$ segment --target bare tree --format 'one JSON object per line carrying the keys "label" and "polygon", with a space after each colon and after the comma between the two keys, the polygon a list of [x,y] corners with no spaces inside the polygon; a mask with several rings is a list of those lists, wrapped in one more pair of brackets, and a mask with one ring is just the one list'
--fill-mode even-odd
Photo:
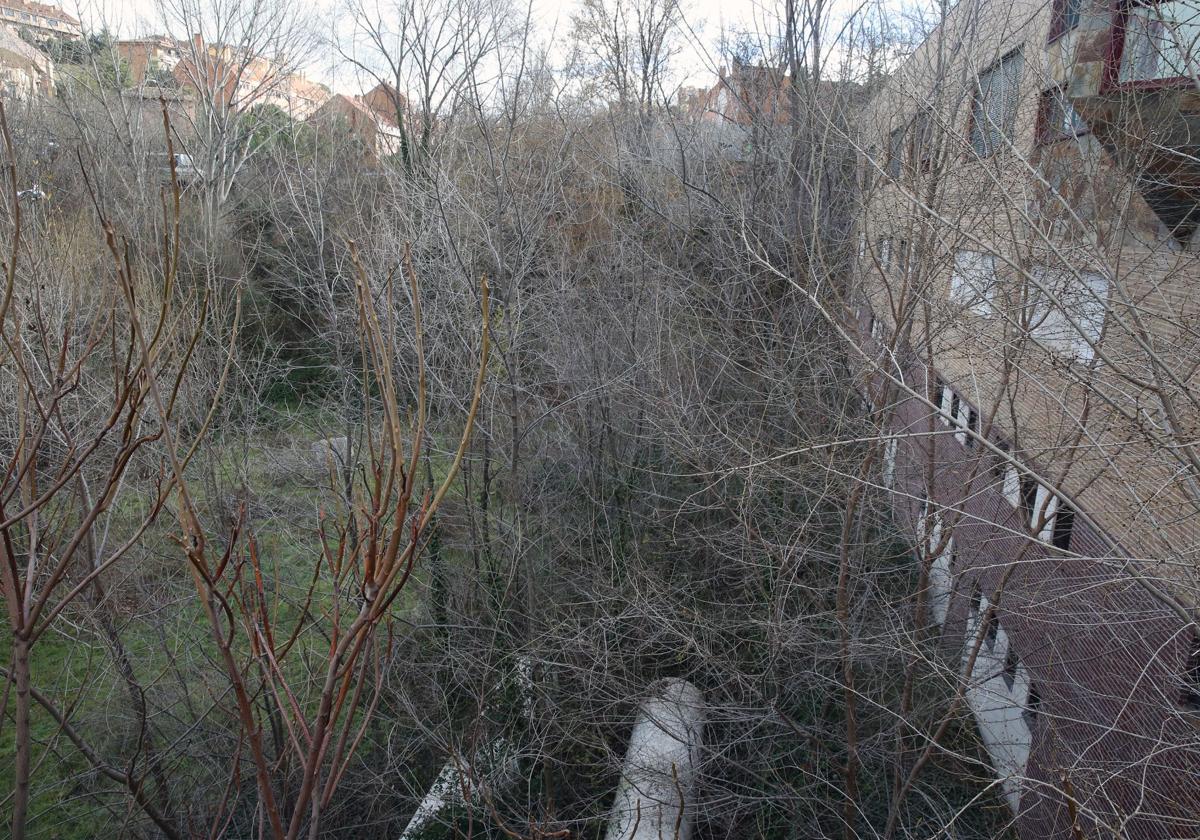
{"label": "bare tree", "polygon": [[[11,667],[5,670],[4,705],[14,691],[14,759],[11,828],[14,838],[27,837],[31,783],[35,769],[32,718],[35,703],[43,706],[95,770],[126,788],[133,801],[169,836],[181,836],[168,810],[139,684],[125,671],[140,728],[138,744],[126,761],[101,754],[69,721],[69,714],[33,687],[32,676],[36,646],[69,618],[71,608],[93,595],[103,613],[109,609],[103,583],[154,525],[177,483],[162,473],[138,492],[128,474],[140,459],[161,466],[169,457],[161,448],[164,426],[189,412],[180,385],[203,326],[202,304],[181,294],[176,286],[179,198],[177,186],[164,205],[164,238],[158,251],[136,255],[109,222],[100,204],[95,204],[98,245],[109,253],[89,266],[95,282],[83,285],[63,281],[39,251],[47,246],[46,232],[30,228],[28,200],[21,194],[16,155],[2,107],[0,121],[8,155],[6,233],[8,247],[0,312],[4,351],[2,388],[14,410],[6,423],[0,542],[3,546],[1,579],[11,637]],[[199,423],[171,443],[170,458],[182,467],[194,456],[212,415],[212,405]],[[128,661],[117,637],[110,632],[114,655]],[[134,504],[137,514],[121,516],[121,508]],[[160,423],[148,419],[154,404]],[[215,387],[213,406],[220,393],[222,381]]]}
{"label": "bare tree", "polygon": [[396,0],[382,3],[352,0],[347,9],[352,25],[341,34],[340,53],[390,94],[395,120],[401,131],[399,153],[407,171],[423,165],[431,152],[436,130],[447,128],[463,104],[472,104],[467,92],[474,88],[495,86],[501,75],[501,55],[515,34],[512,6],[505,0]]}
{"label": "bare tree", "polygon": [[287,100],[286,84],[316,43],[310,12],[304,5],[270,0],[252,0],[249,4],[232,0],[157,0],[156,8],[161,23],[183,46],[183,58],[175,72],[195,101],[187,116],[185,141],[179,144],[191,154],[203,179],[206,237],[214,241],[216,226],[241,171],[256,150],[245,122],[247,111],[254,106]]}
{"label": "bare tree", "polygon": [[603,93],[614,98],[619,107],[644,121],[668,99],[670,63],[681,51],[681,27],[684,11],[678,0],[586,0],[572,18],[572,37],[596,73]]}

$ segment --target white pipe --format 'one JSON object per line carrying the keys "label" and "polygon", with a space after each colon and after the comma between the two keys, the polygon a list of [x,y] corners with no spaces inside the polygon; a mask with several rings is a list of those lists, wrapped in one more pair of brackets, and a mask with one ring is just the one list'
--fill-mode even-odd
{"label": "white pipe", "polygon": [[[519,774],[519,755],[516,746],[502,736],[481,749],[470,763],[466,756],[447,762],[418,806],[399,840],[418,840],[426,826],[436,819],[450,805],[473,804],[514,783]],[[514,677],[518,691],[523,714],[528,718],[532,709],[532,665],[526,657],[518,657]]]}
{"label": "white pipe", "polygon": [[631,736],[605,840],[689,840],[693,821],[694,789],[698,774],[704,717],[704,699],[699,689],[684,679],[665,679],[653,685],[641,706]]}
{"label": "white pipe", "polygon": [[518,755],[513,743],[500,737],[483,749],[472,764],[467,764],[465,756],[460,763],[452,760],[445,765],[418,806],[399,840],[418,840],[426,826],[437,819],[448,806],[468,803],[473,804],[512,784],[517,778],[519,767]]}

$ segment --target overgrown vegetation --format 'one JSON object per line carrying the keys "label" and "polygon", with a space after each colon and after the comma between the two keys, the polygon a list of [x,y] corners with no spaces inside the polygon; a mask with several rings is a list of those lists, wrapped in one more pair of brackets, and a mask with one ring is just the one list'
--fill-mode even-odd
{"label": "overgrown vegetation", "polygon": [[[3,387],[3,590],[8,608],[0,739],[5,819],[19,837],[397,837],[442,766],[457,762],[477,786],[470,805],[446,811],[445,836],[601,837],[638,700],[658,677],[685,677],[705,693],[704,761],[691,824],[696,837],[850,837],[880,829],[895,811],[904,836],[1003,837],[1009,819],[965,719],[902,803],[892,799],[898,728],[927,726],[948,708],[958,663],[912,628],[917,569],[869,483],[871,431],[853,380],[859,363],[830,316],[850,309],[851,120],[894,45],[873,29],[847,41],[846,66],[831,67],[812,41],[834,21],[787,2],[778,31],[746,34],[774,91],[769,106],[742,87],[744,121],[674,105],[673,64],[683,44],[683,10],[673,2],[589,1],[574,29],[579,58],[563,69],[535,50],[517,10],[499,3],[434,0],[361,25],[399,27],[398,42],[376,31],[359,63],[411,92],[413,145],[366,160],[361,139],[298,124],[274,106],[236,112],[202,96],[188,118],[165,104],[128,109],[104,78],[92,92],[7,112],[12,138],[5,146]],[[289,6],[251,20],[231,2],[195,9],[234,43],[290,42]],[[512,744],[518,778],[502,785],[480,769],[492,744]],[[908,721],[896,718],[905,667],[916,653],[923,664]],[[455,35],[414,28],[415,8],[470,24]],[[186,151],[202,174],[172,177],[166,151]],[[55,147],[42,157],[33,138],[49,133]],[[46,198],[15,196],[36,180]]]}

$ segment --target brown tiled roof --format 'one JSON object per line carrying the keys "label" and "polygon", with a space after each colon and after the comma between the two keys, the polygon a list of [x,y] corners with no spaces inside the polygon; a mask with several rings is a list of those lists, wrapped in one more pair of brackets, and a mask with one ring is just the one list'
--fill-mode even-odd
{"label": "brown tiled roof", "polygon": [[407,98],[393,86],[385,82],[381,82],[370,90],[356,98],[360,99],[372,112],[379,119],[391,126],[397,126],[397,111],[404,111],[407,107]]}
{"label": "brown tiled roof", "polygon": [[327,87],[317,82],[311,80],[300,74],[291,74],[287,80],[287,85],[293,93],[311,100],[322,102],[329,97],[329,91]]}
{"label": "brown tiled roof", "polygon": [[395,115],[372,107],[366,100],[364,96],[357,95],[353,96],[339,93],[329,97],[319,111],[309,119],[317,120],[322,118],[327,111],[340,107],[347,107],[357,114],[366,119],[389,126],[396,126]]}
{"label": "brown tiled roof", "polygon": [[[347,106],[365,117],[373,118],[377,115],[370,109],[356,96],[350,96],[343,94],[335,94],[325,103],[331,108],[338,106]],[[317,119],[318,115],[314,114],[313,119]],[[322,107],[322,111],[326,110]]]}

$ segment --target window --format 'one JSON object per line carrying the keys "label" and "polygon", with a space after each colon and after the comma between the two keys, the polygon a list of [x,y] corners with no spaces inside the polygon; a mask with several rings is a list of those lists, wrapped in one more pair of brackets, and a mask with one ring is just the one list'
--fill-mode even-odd
{"label": "window", "polygon": [[944,625],[947,616],[953,585],[954,542],[952,536],[946,540],[941,552],[935,555],[930,567],[929,582],[931,593],[930,604],[933,615],[938,625]]}
{"label": "window", "polygon": [[1000,440],[995,443],[995,448],[1000,451],[992,456],[993,460],[990,469],[991,474],[994,480],[998,481],[1002,481],[1005,477],[1011,465],[1009,457],[1010,447],[1008,443],[1004,440]]}
{"label": "window", "polygon": [[986,626],[984,638],[985,645],[989,651],[994,651],[998,637],[999,626],[998,617],[994,610],[986,617]]}
{"label": "window", "polygon": [[1012,140],[1019,95],[1019,87],[1023,64],[1022,53],[1018,50],[1009,54],[978,76],[972,102],[969,133],[969,142],[976,155],[980,157],[990,156]]}
{"label": "window", "polygon": [[909,242],[905,239],[901,239],[896,242],[897,248],[897,261],[900,272],[904,275],[908,275],[910,264],[910,255],[911,247]]}
{"label": "window", "polygon": [[1004,681],[1009,691],[1012,691],[1016,682],[1019,665],[1018,659],[1010,644],[1004,664],[1003,675]]}
{"label": "window", "polygon": [[1021,476],[1019,480],[1019,506],[1027,522],[1031,528],[1036,509],[1038,482],[1027,476]]}
{"label": "window", "polygon": [[892,249],[892,240],[889,236],[879,239],[877,248],[880,264],[885,271],[891,268]]}
{"label": "window", "polygon": [[873,187],[873,182],[875,173],[876,161],[878,154],[878,148],[875,146],[871,146],[867,153],[862,181],[862,191],[864,195],[869,194]]}
{"label": "window", "polygon": [[1002,494],[1011,506],[1015,508],[1021,506],[1022,500],[1022,485],[1018,471],[1010,462],[1004,468],[1002,490]]}
{"label": "window", "polygon": [[918,534],[921,540],[923,551],[922,559],[929,558],[930,563],[928,581],[931,611],[938,625],[943,625],[947,615],[952,586],[952,568],[954,553],[954,541],[952,536],[946,536],[943,542],[944,524],[941,513],[934,509],[931,503],[926,499],[918,525]]}
{"label": "window", "polygon": [[[980,630],[980,623],[988,613],[989,601],[983,593],[980,582],[977,580],[972,583],[970,598],[968,605],[968,618],[966,628],[967,647],[964,651],[964,659],[974,645],[974,640]],[[985,631],[990,630],[989,626]]]}
{"label": "window", "polygon": [[888,155],[886,165],[886,174],[893,179],[898,179],[902,170],[904,147],[904,128],[898,128],[891,131],[889,135]]}
{"label": "window", "polygon": [[911,143],[910,160],[915,170],[924,173],[931,172],[932,166],[934,149],[933,124],[933,111],[927,107],[921,109],[915,117]]}
{"label": "window", "polygon": [[881,320],[872,316],[870,324],[870,335],[873,340],[877,342],[882,342],[885,336],[885,332],[883,324]]}
{"label": "window", "polygon": [[1027,725],[1031,730],[1041,708],[1041,698],[1036,686],[1031,680],[1028,686],[1028,692],[1023,712],[1023,716]]}
{"label": "window", "polygon": [[955,402],[957,398],[953,391],[940,380],[938,380],[939,394],[938,402],[939,418],[943,425],[948,426],[952,423],[956,411]]}
{"label": "window", "polygon": [[1172,2],[1130,2],[1122,15],[1123,23],[1120,27],[1122,42],[1118,75],[1119,83],[1140,82],[1194,77],[1199,69],[1200,50],[1195,47],[1200,38],[1200,6],[1193,0],[1176,0]]}
{"label": "window", "polygon": [[898,438],[891,436],[885,440],[883,452],[883,465],[882,476],[885,487],[893,488],[895,480],[896,461],[898,449]]}
{"label": "window", "polygon": [[1191,652],[1185,666],[1183,677],[1183,685],[1181,699],[1183,705],[1191,711],[1200,712],[1200,633],[1194,635]]}
{"label": "window", "polygon": [[1045,145],[1086,134],[1089,130],[1087,124],[1070,103],[1059,86],[1042,91],[1039,100],[1037,138],[1039,144]]}
{"label": "window", "polygon": [[971,427],[970,418],[974,411],[965,401],[956,396],[957,405],[957,409],[954,415],[954,423],[957,429],[955,436],[959,443],[966,446],[969,439],[968,431]]}
{"label": "window", "polygon": [[1053,525],[1051,542],[1054,547],[1064,551],[1069,551],[1074,519],[1074,510],[1064,502],[1060,500]]}
{"label": "window", "polygon": [[976,444],[976,437],[979,433],[979,417],[978,413],[974,408],[970,408],[967,420],[967,427],[969,434],[966,436],[965,443],[966,448],[974,448]]}
{"label": "window", "polygon": [[1029,270],[1031,287],[1029,297],[1031,302],[1029,327],[1030,335],[1041,344],[1051,350],[1081,362],[1088,362],[1094,357],[1096,344],[1100,339],[1106,315],[1109,286],[1106,276],[1097,272],[1078,271],[1073,269],[1036,265]]}
{"label": "window", "polygon": [[877,410],[871,387],[867,385],[858,392],[861,402],[861,410],[865,413],[873,412]]}
{"label": "window", "polygon": [[1069,550],[1074,521],[1074,511],[1065,501],[1051,490],[1030,477],[1021,477],[1020,482],[1020,507],[1025,515],[1028,527],[1035,532],[1039,540],[1062,550]]}
{"label": "window", "polygon": [[974,436],[978,435],[980,430],[979,426],[980,420],[978,412],[939,378],[935,378],[933,397],[939,419],[942,425],[956,427],[955,437],[962,444],[969,447],[974,447]]}
{"label": "window", "polygon": [[965,305],[970,311],[984,315],[992,313],[996,282],[996,256],[990,253],[967,250],[957,250],[955,254],[955,262],[950,281],[950,294],[953,301]]}
{"label": "window", "polygon": [[1082,0],[1054,0],[1050,31],[1047,41],[1053,41],[1075,28],[1079,22]]}
{"label": "window", "polygon": [[936,556],[942,539],[943,523],[942,518],[926,494],[923,498],[920,518],[917,523],[918,538],[922,545],[923,551],[926,555]]}
{"label": "window", "polygon": [[1051,542],[1059,498],[1043,485],[1038,484],[1030,524],[1031,529],[1037,529],[1038,539],[1044,542]]}

